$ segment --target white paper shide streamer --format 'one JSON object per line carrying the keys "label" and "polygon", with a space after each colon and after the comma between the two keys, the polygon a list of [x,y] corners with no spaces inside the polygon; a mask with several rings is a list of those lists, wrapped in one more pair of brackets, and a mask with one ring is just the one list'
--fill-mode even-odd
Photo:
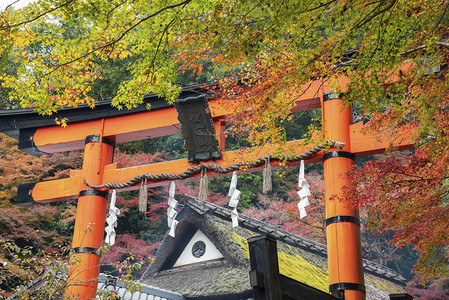
{"label": "white paper shide streamer", "polygon": [[304,174],[304,161],[302,160],[301,159],[300,168],[298,179],[298,186],[302,189],[297,192],[300,198],[300,200],[297,205],[300,215],[300,219],[304,218],[307,214],[305,207],[309,205],[310,204],[308,198],[311,194],[308,183],[305,179]]}
{"label": "white paper shide streamer", "polygon": [[234,171],[232,176],[230,188],[228,194],[231,197],[228,206],[234,208],[231,212],[232,226],[237,228],[238,224],[238,217],[237,206],[239,202],[240,195],[240,191],[236,188],[237,184],[237,173]]}
{"label": "white paper shide streamer", "polygon": [[116,207],[115,208],[116,198],[116,190],[113,190],[112,192],[110,205],[109,210],[109,215],[106,221],[108,225],[105,229],[106,234],[105,243],[107,243],[110,245],[114,245],[116,236],[115,229],[117,225],[117,216],[120,215],[120,209]]}
{"label": "white paper shide streamer", "polygon": [[175,191],[175,182],[171,180],[169,191],[168,207],[167,212],[167,217],[168,227],[170,228],[169,235],[173,237],[175,237],[175,231],[179,221],[175,220],[175,216],[176,217],[178,213],[176,210],[177,204],[178,206],[178,201],[174,199]]}

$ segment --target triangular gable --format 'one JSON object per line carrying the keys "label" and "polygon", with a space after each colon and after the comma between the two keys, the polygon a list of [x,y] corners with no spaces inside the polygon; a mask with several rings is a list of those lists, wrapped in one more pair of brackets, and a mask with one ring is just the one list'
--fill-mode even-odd
{"label": "triangular gable", "polygon": [[214,244],[201,230],[197,230],[180,255],[174,264],[173,268],[186,266],[194,264],[205,263],[219,260],[224,258],[221,253]]}
{"label": "triangular gable", "polygon": [[[143,278],[147,278],[153,274],[178,268],[182,266],[192,265],[205,263],[209,265],[214,262],[232,265],[239,265],[246,260],[245,254],[243,250],[237,251],[231,251],[223,245],[222,240],[217,236],[216,231],[207,220],[204,214],[194,210],[188,205],[181,210],[176,219],[180,222],[177,226],[174,238],[168,235],[164,239],[161,246],[158,250],[153,265],[152,263],[143,276]],[[201,239],[205,242],[208,256],[202,256],[197,258],[195,262],[177,261],[183,256],[190,256],[186,254],[192,251],[193,244]],[[209,257],[209,250],[212,250]]]}

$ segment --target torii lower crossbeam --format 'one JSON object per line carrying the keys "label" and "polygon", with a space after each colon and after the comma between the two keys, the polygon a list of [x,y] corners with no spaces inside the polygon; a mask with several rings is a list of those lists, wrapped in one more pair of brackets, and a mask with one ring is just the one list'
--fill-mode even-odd
{"label": "torii lower crossbeam", "polygon": [[[20,185],[17,201],[20,205],[30,205],[36,203],[44,203],[78,198],[80,190],[87,188],[84,184],[83,170],[71,170],[69,178],[29,183]],[[157,163],[138,166],[130,168],[121,168],[115,163],[109,164],[104,167],[104,172],[101,181],[98,185],[113,182],[119,183],[128,181],[137,175],[148,174],[171,173],[176,174],[184,172],[186,169],[195,165],[194,163],[190,163],[185,159],[177,160]],[[383,153],[390,146],[385,136],[375,136],[363,132],[363,123],[357,123],[349,126],[349,131],[351,143],[345,148],[356,156],[370,155],[378,153]],[[213,162],[223,167],[227,167],[242,159],[241,154],[237,151],[228,151],[223,153],[223,158]],[[286,148],[291,149],[293,155],[304,153],[311,147],[305,145],[303,140],[287,142]],[[411,148],[412,142],[413,131],[405,129],[403,135],[407,137],[395,145],[395,149],[404,149]],[[322,161],[323,153],[319,153],[305,162],[309,163],[313,163]],[[259,156],[264,156],[273,153],[273,148],[268,147],[261,149],[258,153]],[[147,183],[149,187],[166,185],[166,181],[150,182]],[[223,175],[212,172],[208,172],[208,176],[223,176]],[[125,190],[137,190],[140,186],[134,186]],[[261,169],[249,169],[248,171],[253,172]],[[193,176],[198,178],[199,174]]]}

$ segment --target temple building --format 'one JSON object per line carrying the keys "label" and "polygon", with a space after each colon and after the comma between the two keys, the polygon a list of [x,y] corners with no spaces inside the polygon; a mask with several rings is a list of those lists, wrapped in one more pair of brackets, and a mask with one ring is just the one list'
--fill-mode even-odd
{"label": "temple building", "polygon": [[[326,246],[311,240],[303,238],[261,221],[239,214],[239,227],[232,227],[230,210],[211,203],[192,200],[181,210],[176,219],[179,221],[174,238],[167,234],[154,259],[154,263],[149,266],[141,279],[144,284],[178,293],[189,299],[253,299],[253,292],[250,282],[250,263],[247,239],[259,235],[269,235],[277,240],[279,269],[280,274],[324,292],[328,293],[328,279]],[[405,292],[403,288],[405,279],[390,269],[364,259],[364,268],[367,299],[389,299],[389,294]]]}

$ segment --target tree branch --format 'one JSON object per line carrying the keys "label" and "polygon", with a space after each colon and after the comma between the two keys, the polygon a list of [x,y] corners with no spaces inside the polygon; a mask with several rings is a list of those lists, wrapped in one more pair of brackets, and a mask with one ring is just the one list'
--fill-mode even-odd
{"label": "tree branch", "polygon": [[376,17],[381,14],[392,8],[397,1],[398,0],[392,0],[387,6],[380,10],[379,9],[383,6],[384,2],[379,3],[379,4],[359,22],[351,29],[354,29],[360,28],[362,27]]}
{"label": "tree branch", "polygon": [[[403,52],[399,53],[402,56],[406,56],[412,53],[423,50],[427,49],[427,46],[425,45],[421,45],[414,48],[407,50]],[[439,46],[443,48],[449,49],[449,43],[438,41],[437,42],[436,40],[435,45]]]}
{"label": "tree branch", "polygon": [[[70,0],[45,12],[41,14],[40,14],[33,18],[29,20],[21,22],[16,24],[10,25],[5,21],[7,25],[5,26],[0,27],[0,30],[4,30],[7,28],[11,29],[12,28],[18,27],[32,22],[46,15],[63,7],[75,1],[76,0]],[[19,2],[17,1],[12,4]]]}
{"label": "tree branch", "polygon": [[12,3],[11,3],[5,7],[4,11],[5,11],[9,8],[13,6],[15,4],[19,2],[21,0],[17,0],[15,1]]}
{"label": "tree branch", "polygon": [[315,10],[329,5],[337,1],[335,0],[330,1],[325,3],[323,3],[317,6],[306,10],[299,13],[305,13],[310,12]]}
{"label": "tree branch", "polygon": [[443,12],[440,17],[438,21],[435,25],[433,29],[432,28],[431,33],[433,33],[437,27],[441,22],[443,19],[448,9],[449,5],[449,4],[447,1],[446,4],[444,8]]}
{"label": "tree branch", "polygon": [[[154,17],[167,10],[176,8],[188,4],[193,0],[185,0],[185,1],[175,4],[167,6],[152,14],[148,16],[143,18],[138,22],[125,30],[122,34],[115,39],[96,48],[84,54],[62,64],[56,66],[50,71],[40,76],[40,78],[48,76],[55,72],[60,68],[80,60],[89,56],[97,51],[105,49],[115,44],[122,39],[132,30],[137,27],[142,23]],[[32,84],[36,84],[37,80],[32,83]]]}

